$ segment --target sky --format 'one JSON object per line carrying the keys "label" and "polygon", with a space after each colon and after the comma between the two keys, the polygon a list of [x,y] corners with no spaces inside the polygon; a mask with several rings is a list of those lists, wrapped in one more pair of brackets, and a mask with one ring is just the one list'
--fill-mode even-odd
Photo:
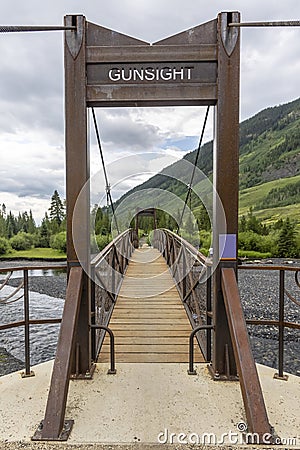
{"label": "sky", "polygon": [[[1,65],[0,72],[0,202],[15,214],[31,209],[38,224],[49,207],[51,196],[56,188],[61,196],[65,198],[64,108],[63,32],[59,32],[36,33],[0,34]],[[300,0],[263,0],[215,0],[210,2],[202,0],[101,0],[52,0],[44,3],[39,0],[1,0],[1,25],[62,25],[64,14],[84,14],[89,21],[151,43],[213,19],[222,11],[240,11],[243,22],[274,20],[300,20]],[[197,147],[205,110],[202,106],[174,108],[97,109],[97,116],[104,155],[114,198],[185,154]],[[265,108],[294,100],[300,96],[299,82],[300,64],[300,27],[290,28],[244,28],[241,32],[241,82],[240,119],[244,120]],[[91,126],[91,172],[95,175],[101,168],[94,133]],[[126,164],[132,164],[132,155],[136,155],[136,176],[126,178]],[[213,137],[213,121],[211,112],[205,135],[205,142]],[[123,169],[116,174],[116,167]],[[125,161],[119,165],[115,161]],[[120,183],[121,178],[127,181]]]}

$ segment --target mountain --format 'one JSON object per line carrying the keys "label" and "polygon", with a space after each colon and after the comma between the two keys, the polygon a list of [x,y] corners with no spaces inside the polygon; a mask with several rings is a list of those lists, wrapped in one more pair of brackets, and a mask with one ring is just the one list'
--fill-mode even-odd
{"label": "mountain", "polygon": [[[240,128],[240,212],[244,213],[251,207],[258,216],[270,221],[289,216],[295,219],[300,223],[299,205],[300,201],[300,98],[289,103],[265,109],[254,116],[242,122]],[[187,189],[184,183],[168,176],[171,171],[174,175],[179,171],[182,179],[182,170],[189,170],[180,161],[164,169],[158,174],[125,194],[117,203],[122,202],[125,197],[143,189],[155,188],[170,191],[184,199]],[[212,149],[212,142],[207,142],[201,149],[198,166],[211,179],[213,166]],[[195,163],[196,149],[184,156],[183,160]],[[188,181],[190,175],[186,173],[185,177]]]}

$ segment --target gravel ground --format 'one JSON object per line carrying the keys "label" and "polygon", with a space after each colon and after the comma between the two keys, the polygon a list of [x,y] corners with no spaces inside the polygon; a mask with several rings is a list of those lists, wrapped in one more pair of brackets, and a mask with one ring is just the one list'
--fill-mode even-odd
{"label": "gravel ground", "polygon": [[[257,319],[278,319],[278,308],[279,276],[278,271],[267,271],[239,270],[239,287],[246,318]],[[257,326],[249,326],[249,333],[256,362],[277,368],[278,360],[278,332],[275,327]],[[30,276],[30,291],[60,299],[65,298],[66,282],[66,274],[61,272],[50,276]],[[300,334],[299,330],[286,329],[285,336],[284,370],[300,376]],[[6,350],[0,347],[0,375],[19,369],[20,359],[12,356]],[[285,319],[292,322],[300,323],[300,307],[286,297],[285,306]],[[299,301],[299,292],[294,279],[294,274],[291,272],[286,274],[286,289]],[[54,355],[55,341],[57,334],[56,331],[51,338],[55,340],[51,345],[47,346],[43,352],[43,360],[52,358]],[[20,279],[12,279],[9,284],[14,287],[19,285]],[[41,262],[26,262],[26,266],[41,266]],[[0,267],[12,266],[12,262],[6,262],[0,261]],[[300,266],[300,261],[294,261],[291,267]],[[281,264],[285,261],[274,261],[274,264]],[[44,339],[50,338],[48,333]],[[16,267],[20,262],[14,262]],[[38,359],[35,363],[42,362]]]}
{"label": "gravel ground", "polygon": [[[265,271],[241,270],[239,273],[239,285],[240,293],[246,319],[263,319],[278,320],[279,308],[279,271]],[[260,363],[274,368],[278,368],[278,331],[277,327],[257,326],[252,325],[248,327],[251,343],[256,361]],[[284,370],[296,375],[300,375],[300,331],[286,328],[284,332]],[[300,306],[294,303],[285,296],[285,320],[291,322],[300,323]],[[294,272],[286,272],[285,279],[285,288],[299,301],[299,289],[295,282],[295,276]]]}

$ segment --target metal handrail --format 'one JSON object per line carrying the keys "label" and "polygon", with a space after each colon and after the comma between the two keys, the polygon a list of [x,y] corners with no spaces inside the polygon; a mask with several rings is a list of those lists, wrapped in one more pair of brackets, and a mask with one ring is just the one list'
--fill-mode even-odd
{"label": "metal handrail", "polygon": [[[91,318],[92,322],[92,359],[96,360],[103,344],[105,333],[96,333],[97,329],[101,330],[108,326],[121,285],[124,276],[128,265],[129,259],[134,249],[134,240],[136,239],[135,230],[131,229],[127,229],[106,246],[91,262],[92,284],[92,294],[91,298],[92,302],[92,314]],[[109,271],[109,276],[104,277],[97,272],[103,268]],[[100,327],[94,327],[95,324]],[[112,285],[108,286],[109,282]]]}
{"label": "metal handrail", "polygon": [[[30,319],[30,307],[29,292],[28,273],[29,271],[44,270],[62,270],[66,269],[66,265],[58,264],[60,265],[34,266],[19,266],[7,268],[0,268],[0,273],[5,273],[10,272],[12,273],[16,271],[23,271],[23,283],[24,294],[18,299],[24,297],[24,319],[20,321],[16,322],[12,322],[5,324],[0,325],[0,331],[8,330],[13,328],[24,327],[24,341],[25,363],[25,372],[21,373],[23,378],[34,376],[34,372],[31,370],[30,351],[30,325],[38,325],[53,324],[60,323],[62,319],[60,318],[38,319]],[[16,290],[14,294],[17,292]]]}
{"label": "metal handrail", "polygon": [[[290,300],[295,301],[285,288],[285,272],[295,272],[295,281],[298,287],[299,286],[298,279],[298,275],[300,271],[300,267],[289,267],[281,265],[270,266],[260,265],[241,265],[238,270],[246,270],[279,271],[279,320],[257,319],[246,319],[247,325],[274,326],[278,327],[279,336],[278,337],[278,372],[275,376],[275,378],[286,380],[287,376],[283,374],[284,370],[284,332],[285,328],[295,329],[300,330],[300,323],[290,322],[285,320],[284,317],[285,295],[288,295]],[[294,302],[299,306],[298,302]]]}
{"label": "metal handrail", "polygon": [[113,331],[108,327],[103,325],[95,325],[93,324],[89,326],[92,329],[102,329],[109,333],[110,339],[110,368],[107,373],[110,374],[116,374],[115,361],[115,340]]}
{"label": "metal handrail", "polygon": [[191,333],[189,339],[189,367],[188,374],[191,375],[197,375],[196,369],[195,371],[194,368],[194,337],[197,332],[203,330],[214,330],[214,325],[210,324],[206,324],[208,325],[201,325],[195,328]]}
{"label": "metal handrail", "polygon": [[[173,277],[184,307],[192,327],[195,328],[200,324],[208,327],[208,330],[205,341],[201,336],[197,336],[197,340],[206,361],[210,361],[211,357],[211,338],[210,327],[212,323],[211,310],[211,277],[207,275],[205,285],[203,284],[205,291],[205,300],[203,300],[201,305],[197,296],[196,291],[200,284],[202,278],[194,274],[189,270],[185,274],[187,267],[187,259],[191,256],[193,261],[192,266],[202,265],[202,270],[211,271],[212,262],[210,258],[207,258],[188,242],[179,236],[167,229],[158,229],[154,231],[153,246],[157,248],[161,252],[170,268]],[[180,264],[182,268],[182,273],[178,274]],[[198,321],[195,320],[195,314],[197,315]],[[202,315],[205,315],[205,319],[203,319]],[[176,265],[173,263],[177,261]]]}

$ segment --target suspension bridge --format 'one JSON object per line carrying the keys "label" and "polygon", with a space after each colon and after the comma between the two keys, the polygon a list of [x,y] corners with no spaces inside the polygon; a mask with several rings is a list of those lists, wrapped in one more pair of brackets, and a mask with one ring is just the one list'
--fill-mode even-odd
{"label": "suspension bridge", "polygon": [[[276,380],[270,380],[270,374],[257,368],[253,356],[238,288],[237,277],[239,119],[240,13],[228,12],[207,23],[152,44],[147,43],[88,22],[83,15],[65,16],[65,39],[66,133],[67,255],[68,283],[55,360],[51,369],[51,379],[38,366],[35,370],[44,381],[41,392],[44,414],[40,418],[41,405],[25,406],[35,413],[29,428],[31,441],[55,441],[113,443],[141,442],[142,448],[149,443],[162,443],[166,436],[165,426],[174,427],[179,435],[181,425],[189,432],[207,433],[213,423],[216,433],[228,433],[234,423],[239,425],[239,432],[248,432],[261,444],[279,444],[277,431],[295,430],[296,410],[292,399],[297,399],[297,380],[287,385],[289,416],[286,427],[281,427],[271,399],[275,384],[286,379],[283,370],[284,330],[288,328],[300,329],[299,324],[284,321],[284,275],[287,268],[273,267],[280,272],[280,319],[262,322],[279,328],[279,367]],[[155,226],[155,209],[136,205],[136,229],[121,229],[114,208],[94,108],[121,106],[171,106],[191,105],[208,106],[195,162],[187,183],[187,194],[177,232],[154,227],[151,246],[139,247],[138,232],[138,217],[144,214],[152,215]],[[213,227],[213,257],[207,258],[179,235],[187,202],[194,187],[194,178],[209,107],[216,107],[215,124]],[[90,252],[90,210],[88,132],[88,109],[92,112],[108,196],[118,234],[104,250],[92,258]],[[31,400],[35,388],[30,367],[29,328],[32,323],[29,313],[28,268],[24,268],[25,317],[23,322],[0,326],[0,330],[20,326],[25,326],[26,363],[24,391]],[[5,430],[14,436],[12,421],[5,413]],[[20,395],[21,385],[12,378],[16,394]],[[295,274],[297,285],[299,269],[290,268]],[[28,431],[22,433],[28,438]]]}

